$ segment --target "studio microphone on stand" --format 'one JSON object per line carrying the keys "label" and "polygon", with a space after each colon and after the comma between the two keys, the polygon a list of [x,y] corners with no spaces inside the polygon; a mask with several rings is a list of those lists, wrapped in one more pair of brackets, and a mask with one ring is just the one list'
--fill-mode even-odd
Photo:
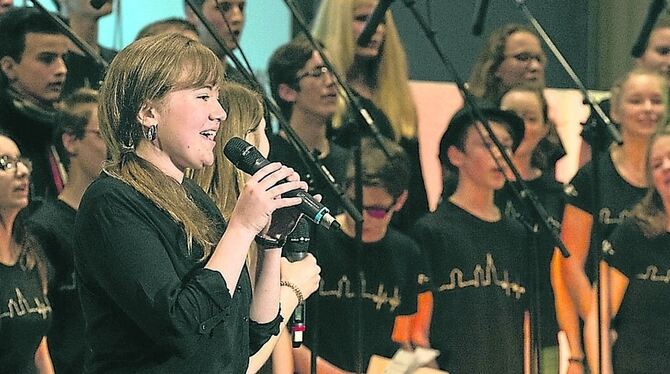
{"label": "studio microphone on stand", "polygon": [[357,40],[357,45],[362,47],[366,47],[370,43],[371,39],[380,23],[384,20],[385,14],[387,10],[390,6],[393,0],[380,0],[377,6],[369,17],[367,22],[363,30],[359,36]]}
{"label": "studio microphone on stand", "polygon": [[477,36],[481,35],[486,16],[489,0],[478,0],[476,7],[476,12],[473,19],[472,30],[472,34]]}
{"label": "studio microphone on stand", "polygon": [[653,0],[648,10],[646,18],[636,42],[632,48],[631,53],[632,56],[638,58],[644,54],[651,32],[662,10],[666,7],[666,0]]}
{"label": "studio microphone on stand", "polygon": [[[299,261],[306,257],[309,248],[310,240],[310,225],[305,218],[301,218],[293,232],[289,236],[283,250],[286,257],[290,262],[294,262]],[[306,309],[305,300],[297,305],[289,323],[289,329],[292,334],[292,344],[295,349],[303,343],[303,336],[306,329],[305,322]]]}
{"label": "studio microphone on stand", "polygon": [[[271,163],[255,147],[238,137],[234,137],[227,142],[224,148],[224,154],[237,168],[250,175],[255,174],[259,169]],[[311,221],[328,229],[339,229],[340,225],[330,213],[330,210],[305,191],[300,189],[284,193],[284,196],[291,197],[300,197],[303,201],[296,206]],[[286,181],[281,181],[278,183],[283,183]]]}

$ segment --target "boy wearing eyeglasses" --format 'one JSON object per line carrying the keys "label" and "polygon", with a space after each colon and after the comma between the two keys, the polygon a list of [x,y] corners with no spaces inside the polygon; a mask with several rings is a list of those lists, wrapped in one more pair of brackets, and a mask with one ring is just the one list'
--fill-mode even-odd
{"label": "boy wearing eyeglasses", "polygon": [[[430,331],[432,347],[441,352],[438,360],[439,368],[453,373],[523,373],[523,332],[526,285],[524,281],[526,241],[524,231],[520,224],[507,218],[494,204],[494,192],[502,188],[508,171],[502,162],[502,156],[480,122],[474,120],[469,110],[462,109],[454,116],[441,140],[439,157],[444,168],[457,175],[457,185],[454,193],[446,197],[436,211],[420,219],[415,226],[414,236],[425,254],[430,265],[434,299],[434,307]],[[519,144],[524,134],[524,122],[514,113],[491,107],[481,109],[492,128],[493,132],[509,155]]]}
{"label": "boy wearing eyeglasses", "polygon": [[[326,133],[329,122],[337,110],[337,91],[334,78],[310,43],[304,37],[299,37],[278,48],[271,57],[268,68],[271,92],[286,119],[291,127],[310,152],[317,155],[318,159],[329,171],[335,182],[340,183],[344,180],[349,152],[328,139]],[[340,209],[336,205],[337,199],[319,179],[309,180],[316,175],[315,170],[308,170],[293,147],[289,144],[284,133],[276,136],[270,136],[270,153],[268,158],[273,161],[279,161],[294,168],[310,185],[310,192],[323,194],[322,203],[338,214]]]}
{"label": "boy wearing eyeglasses", "polygon": [[[349,215],[343,214],[336,217],[341,224],[341,233],[318,228],[317,242],[312,242],[311,249],[317,258],[322,270],[320,287],[316,296],[307,301],[307,332],[304,345],[293,351],[297,373],[309,373],[311,347],[316,345],[318,350],[317,371],[332,369],[356,372],[359,367],[365,373],[371,354],[390,357],[402,346],[418,345],[427,346],[427,331],[420,328],[420,321],[411,318],[416,313],[418,295],[423,292],[430,293],[422,260],[416,242],[388,225],[394,215],[406,201],[409,170],[407,157],[401,147],[390,141],[384,141],[390,153],[389,159],[373,140],[366,138],[362,142],[363,190],[363,222],[361,251],[356,254],[355,222]],[[345,186],[348,197],[353,199],[355,193],[354,166],[352,161],[348,166]],[[359,328],[362,339],[361,361],[357,362]],[[357,305],[359,298],[362,318],[358,327]],[[312,333],[317,333],[316,341]]]}

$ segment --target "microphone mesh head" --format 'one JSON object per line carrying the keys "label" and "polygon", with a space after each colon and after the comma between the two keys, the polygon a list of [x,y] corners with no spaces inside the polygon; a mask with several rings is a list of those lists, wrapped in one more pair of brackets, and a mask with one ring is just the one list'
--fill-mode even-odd
{"label": "microphone mesh head", "polygon": [[234,166],[246,173],[252,175],[255,173],[261,168],[269,164],[269,161],[253,146],[241,138],[234,137],[228,141],[224,148],[224,155],[232,162]]}
{"label": "microphone mesh head", "polygon": [[223,151],[225,156],[236,166],[241,161],[244,150],[251,146],[248,142],[238,137],[232,137],[226,144]]}

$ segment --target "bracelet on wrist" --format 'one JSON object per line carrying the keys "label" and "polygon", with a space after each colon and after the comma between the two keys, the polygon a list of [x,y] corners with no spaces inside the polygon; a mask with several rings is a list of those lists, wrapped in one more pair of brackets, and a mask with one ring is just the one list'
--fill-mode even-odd
{"label": "bracelet on wrist", "polygon": [[583,365],[584,363],[584,358],[582,357],[569,357],[568,360],[569,363],[573,363]]}
{"label": "bracelet on wrist", "polygon": [[298,286],[291,282],[282,280],[280,283],[280,286],[284,286],[290,288],[295,294],[298,300],[298,304],[301,304],[304,300],[304,298],[302,292]]}
{"label": "bracelet on wrist", "polygon": [[254,240],[257,245],[259,249],[265,250],[278,248],[282,248],[286,243],[286,239],[278,239],[267,236],[256,235]]}

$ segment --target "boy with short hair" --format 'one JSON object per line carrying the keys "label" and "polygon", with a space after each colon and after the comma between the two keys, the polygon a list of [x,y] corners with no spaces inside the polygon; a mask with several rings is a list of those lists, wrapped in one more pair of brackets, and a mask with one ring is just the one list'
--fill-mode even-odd
{"label": "boy with short hair", "polygon": [[[388,159],[371,139],[365,137],[362,141],[363,186],[363,222],[361,251],[356,254],[355,232],[355,221],[346,214],[338,216],[342,232],[329,231],[319,228],[318,241],[312,245],[322,269],[320,287],[317,295],[308,300],[307,325],[309,329],[304,346],[294,351],[297,373],[309,373],[310,349],[316,344],[310,332],[318,331],[318,372],[365,371],[372,354],[391,357],[400,346],[427,345],[427,328],[422,332],[420,319],[416,318],[417,304],[432,301],[422,260],[416,243],[408,237],[389,226],[393,214],[399,210],[406,201],[409,172],[407,157],[401,147],[390,141],[384,142],[391,155]],[[357,361],[358,331],[354,328],[357,324],[357,299],[361,297],[362,361]],[[346,181],[346,192],[352,199],[355,191],[353,164],[349,163]],[[311,312],[316,306],[319,316],[316,321],[309,321]]]}
{"label": "boy with short hair", "polygon": [[[494,192],[504,186],[506,171],[499,166],[494,157],[502,163],[501,156],[482,124],[475,120],[469,110],[463,108],[452,119],[440,143],[440,159],[444,167],[457,174],[456,191],[442,203],[438,210],[417,221],[414,234],[430,265],[434,297],[434,306],[430,332],[432,347],[441,351],[438,362],[441,369],[454,373],[504,373],[517,374],[523,372],[523,327],[525,304],[524,263],[526,243],[524,229],[520,224],[507,218],[494,204]],[[516,148],[525,134],[523,121],[513,113],[495,108],[483,108],[482,112],[491,125],[493,132],[509,153]]]}
{"label": "boy with short hair", "polygon": [[[271,93],[291,127],[310,152],[316,154],[322,165],[326,167],[336,183],[340,184],[344,181],[350,152],[327,138],[327,131],[329,123],[337,109],[337,90],[334,78],[308,40],[303,37],[298,37],[281,46],[273,54],[268,65]],[[294,168],[306,180],[313,179],[309,185],[315,192],[323,195],[322,203],[336,213],[341,212],[338,197],[329,191],[321,180],[314,178],[316,171],[308,169],[302,162],[296,151],[282,135],[270,137],[270,153],[268,158],[273,161],[279,161],[286,165]]]}
{"label": "boy with short hair", "polygon": [[0,16],[0,129],[15,140],[22,154],[32,161],[33,169],[31,175],[31,197],[55,197],[62,186],[62,180],[57,168],[58,159],[50,149],[52,142],[52,130],[55,126],[55,104],[60,98],[67,73],[65,58],[71,42],[53,23],[48,16],[33,8],[15,8]]}

